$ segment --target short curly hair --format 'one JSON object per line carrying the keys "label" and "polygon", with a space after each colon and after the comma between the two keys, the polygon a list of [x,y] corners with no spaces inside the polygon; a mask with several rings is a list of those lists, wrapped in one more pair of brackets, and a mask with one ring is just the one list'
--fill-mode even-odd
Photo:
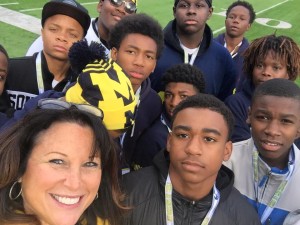
{"label": "short curly hair", "polygon": [[158,59],[162,52],[164,45],[163,31],[161,26],[158,21],[147,15],[142,13],[131,15],[125,17],[115,25],[113,29],[111,30],[108,42],[110,48],[114,48],[119,49],[121,43],[128,34],[139,34],[147,36],[154,40],[157,46],[157,53],[156,58]]}
{"label": "short curly hair", "polygon": [[231,111],[225,104],[225,103],[220,100],[214,96],[209,94],[207,94],[199,93],[199,94],[191,96],[180,102],[174,109],[171,124],[172,122],[172,127],[178,113],[183,110],[187,108],[206,109],[207,109],[220,114],[223,118],[227,126],[228,130],[227,140],[229,141],[233,132],[234,126],[234,117]]}
{"label": "short curly hair", "polygon": [[161,81],[164,88],[165,89],[168,84],[172,82],[179,83],[179,82],[186,83],[193,85],[194,89],[195,87],[199,93],[204,93],[205,89],[205,83],[204,76],[201,70],[196,67],[189,64],[181,63],[183,64],[177,64],[169,68],[164,74]]}
{"label": "short curly hair", "polygon": [[226,12],[226,17],[227,19],[228,15],[232,9],[233,8],[237,6],[242,6],[246,8],[247,9],[248,9],[250,17],[249,22],[251,24],[253,23],[256,17],[256,14],[253,7],[249,2],[245,1],[236,1],[232,3],[228,8]]}

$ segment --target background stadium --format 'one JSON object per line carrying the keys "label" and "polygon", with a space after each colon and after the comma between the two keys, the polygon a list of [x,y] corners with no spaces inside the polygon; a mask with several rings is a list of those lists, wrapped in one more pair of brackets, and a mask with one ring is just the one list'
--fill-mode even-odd
{"label": "background stadium", "polygon": [[[41,28],[40,22],[41,12],[43,6],[48,0],[0,0],[0,42],[8,51],[10,57],[23,56],[32,42],[39,36]],[[251,28],[245,35],[250,41],[258,37],[274,33],[278,35],[286,35],[292,37],[300,46],[300,27],[299,23],[300,19],[298,8],[299,4],[299,0],[248,0],[253,6],[256,12],[257,17]],[[174,0],[138,0],[138,12],[146,13],[157,19],[163,27],[173,18],[172,11]],[[208,22],[212,29],[215,36],[224,31],[225,27],[224,28],[225,13],[228,6],[235,1],[231,0],[213,0],[214,13]],[[81,3],[89,10],[91,17],[99,16],[96,9],[98,1],[94,0],[77,0]],[[297,82],[300,86],[300,81],[298,78]]]}

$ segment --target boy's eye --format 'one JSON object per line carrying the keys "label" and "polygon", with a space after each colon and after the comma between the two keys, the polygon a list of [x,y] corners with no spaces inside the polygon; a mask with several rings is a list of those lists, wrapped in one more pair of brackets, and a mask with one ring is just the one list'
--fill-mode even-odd
{"label": "boy's eye", "polygon": [[263,115],[257,115],[255,118],[259,120],[268,120],[268,117]]}
{"label": "boy's eye", "polygon": [[210,137],[206,137],[203,139],[207,142],[214,142],[217,141],[213,138]]}
{"label": "boy's eye", "polygon": [[282,121],[281,119],[282,123],[287,124],[293,124],[293,121],[292,121],[288,119],[282,119]]}
{"label": "boy's eye", "polygon": [[180,95],[181,100],[182,99],[185,99],[189,96],[185,95]]}
{"label": "boy's eye", "polygon": [[180,139],[185,139],[189,138],[189,135],[184,133],[176,133],[175,136]]}
{"label": "boy's eye", "polygon": [[167,99],[171,98],[172,95],[169,93],[165,93],[165,99]]}

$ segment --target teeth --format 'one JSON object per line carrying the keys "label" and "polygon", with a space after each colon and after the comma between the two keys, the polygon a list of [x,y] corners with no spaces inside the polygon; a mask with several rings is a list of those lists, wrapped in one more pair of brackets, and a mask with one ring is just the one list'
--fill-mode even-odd
{"label": "teeth", "polygon": [[278,146],[278,144],[274,143],[265,142],[265,144],[272,146]]}
{"label": "teeth", "polygon": [[67,205],[70,205],[78,203],[80,199],[80,197],[73,198],[63,197],[62,197],[55,195],[52,196],[59,202]]}

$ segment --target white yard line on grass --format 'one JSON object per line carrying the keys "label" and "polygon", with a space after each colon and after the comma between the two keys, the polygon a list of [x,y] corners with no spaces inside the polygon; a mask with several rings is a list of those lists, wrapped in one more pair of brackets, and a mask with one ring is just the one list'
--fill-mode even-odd
{"label": "white yard line on grass", "polygon": [[18,5],[20,3],[16,2],[11,2],[13,3],[0,3],[0,6],[13,5]]}
{"label": "white yard line on grass", "polygon": [[[269,10],[274,8],[287,2],[291,0],[286,0],[284,1],[283,1],[268,8],[262,10],[256,13],[256,15],[258,15]],[[213,34],[217,33],[225,29],[225,25],[224,27],[218,29],[214,31],[213,30]]]}
{"label": "white yard line on grass", "polygon": [[[14,11],[1,6],[7,5],[18,4],[20,4],[16,2],[14,3],[6,3],[0,4],[0,22],[3,22],[20,28],[36,34],[40,34],[41,27],[41,23],[40,19],[32,16],[21,13],[22,12],[27,12],[31,11],[42,10],[42,8],[36,8],[20,10],[20,12]],[[92,2],[82,3],[82,5],[84,5],[97,4],[98,2],[94,1],[96,2]]]}
{"label": "white yard line on grass", "polygon": [[37,18],[32,16],[23,14],[6,8],[0,6],[0,21],[6,23],[20,28],[31,32],[36,34],[40,34],[41,26],[41,24],[40,19]]}

